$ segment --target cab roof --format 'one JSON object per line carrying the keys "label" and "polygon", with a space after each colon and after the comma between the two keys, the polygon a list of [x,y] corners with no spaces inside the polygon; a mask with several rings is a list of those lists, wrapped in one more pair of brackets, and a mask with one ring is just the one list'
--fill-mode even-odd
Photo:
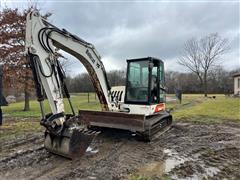
{"label": "cab roof", "polygon": [[143,58],[129,59],[127,59],[127,62],[142,61],[147,61],[145,60],[152,61],[156,61],[154,62],[158,61],[162,63],[164,62],[160,59],[153,57],[145,57]]}

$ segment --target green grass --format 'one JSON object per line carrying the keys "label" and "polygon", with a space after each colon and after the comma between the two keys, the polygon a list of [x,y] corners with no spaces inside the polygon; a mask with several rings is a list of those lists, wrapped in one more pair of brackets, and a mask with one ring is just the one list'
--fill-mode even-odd
{"label": "green grass", "polygon": [[[15,139],[17,136],[22,135],[34,133],[40,131],[44,129],[40,124],[40,116],[41,116],[39,104],[36,100],[32,100],[31,102],[30,100],[30,106],[31,110],[29,111],[23,111],[24,103],[25,102],[19,102],[10,104],[9,106],[3,107],[2,108],[4,116],[4,121],[3,126],[0,126],[0,142],[5,140],[8,139]],[[90,94],[90,101],[88,104],[88,98],[87,93],[82,93],[80,94],[73,94],[71,99],[76,113],[79,109],[86,110],[101,110],[100,105],[97,99],[95,99],[95,94],[93,93]],[[70,108],[68,104],[67,99],[64,99],[65,109],[66,107],[66,113],[71,113]],[[49,105],[47,101],[45,101],[45,106],[46,112],[51,112],[50,109]]]}
{"label": "green grass", "polygon": [[[204,98],[203,95],[191,95],[187,94],[183,95],[183,99],[182,104],[177,103],[179,102],[174,101],[167,103],[167,109],[173,109],[173,115],[174,121],[190,121],[196,123],[220,123],[232,121],[240,123],[240,98],[234,98],[226,97],[222,95],[216,95],[217,98],[215,99]],[[34,100],[30,102],[31,110],[29,111],[23,111],[24,102],[13,103],[6,107],[3,107],[4,119],[4,125],[0,129],[0,139],[8,137],[15,137],[16,135],[34,132],[41,130],[39,123],[40,119],[40,112],[39,103]],[[83,93],[79,94],[72,94],[72,101],[76,113],[79,109],[84,110],[101,110],[99,102],[95,97],[94,93],[90,93],[90,102],[88,102],[88,98],[87,93]],[[68,104],[66,98],[64,101],[66,106],[65,107],[67,113],[71,112]],[[45,101],[45,106],[46,112],[51,112],[47,101]],[[171,96],[174,98],[174,95],[168,95]]]}
{"label": "green grass", "polygon": [[182,108],[176,110],[173,114],[174,119],[178,120],[189,121],[207,123],[220,123],[230,121],[235,121],[240,123],[240,99],[238,98],[230,98],[222,96],[217,96],[217,98],[215,99],[201,98],[196,98],[196,101],[190,102],[190,103],[185,109],[183,105]]}
{"label": "green grass", "polygon": [[[169,102],[166,104],[166,108],[169,109],[175,109],[173,110],[185,108],[189,106],[189,105],[193,105],[197,104],[202,103],[203,99],[204,101],[203,95],[195,94],[184,94],[182,98],[182,103],[180,104],[178,100],[176,101]],[[171,94],[169,95],[168,96],[168,97],[173,98],[177,99],[176,98],[175,95]]]}
{"label": "green grass", "polygon": [[[33,101],[30,101],[30,106],[31,110],[29,111],[23,111],[24,103],[25,102],[21,102],[13,103],[8,106],[2,108],[4,114],[8,117],[40,117],[41,114],[40,111],[39,103],[35,100],[31,100]],[[74,107],[75,112],[76,112],[80,109],[85,110],[101,110],[100,104],[99,103],[97,99],[95,99],[95,95],[94,93],[90,93],[90,101],[88,104],[88,98],[87,93],[83,93],[79,94],[73,94],[71,99]],[[65,109],[66,107],[66,113],[70,113],[71,112],[68,103],[67,99],[64,99]],[[47,101],[44,102],[45,110],[46,112],[50,112],[50,108],[48,103]]]}
{"label": "green grass", "polygon": [[[240,121],[240,98],[231,98],[223,96],[215,93],[216,99],[205,98],[200,94],[184,94],[183,96],[182,105],[177,102],[171,102],[167,103],[167,109],[173,109],[173,115],[175,120],[185,120],[209,122],[220,122],[228,120]],[[36,100],[30,101],[31,111],[22,111],[24,105],[23,102],[13,103],[6,107],[3,107],[3,112],[6,117],[11,117],[30,118],[28,117],[39,118],[40,116],[40,112],[39,104]],[[79,109],[84,110],[101,110],[99,102],[95,97],[95,93],[90,93],[90,102],[88,102],[88,98],[87,93],[76,93],[72,95],[72,102],[76,113]],[[68,104],[67,99],[64,99],[65,108],[67,113],[71,112]],[[46,112],[50,112],[50,108],[47,101],[45,101],[45,106]],[[174,95],[170,95],[168,96],[174,98]]]}
{"label": "green grass", "polygon": [[17,136],[22,135],[29,134],[42,131],[44,127],[40,126],[39,119],[27,118],[20,118],[22,119],[16,118],[10,118],[12,119],[7,119],[0,128],[0,142],[2,142],[6,140],[15,139]]}

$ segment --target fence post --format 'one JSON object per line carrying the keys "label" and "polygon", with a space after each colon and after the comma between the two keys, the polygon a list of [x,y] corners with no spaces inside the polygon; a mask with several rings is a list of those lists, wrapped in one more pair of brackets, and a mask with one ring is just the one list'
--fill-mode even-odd
{"label": "fence post", "polygon": [[95,101],[96,99],[96,91],[95,93]]}
{"label": "fence post", "polygon": [[89,91],[88,93],[88,104],[90,102]]}

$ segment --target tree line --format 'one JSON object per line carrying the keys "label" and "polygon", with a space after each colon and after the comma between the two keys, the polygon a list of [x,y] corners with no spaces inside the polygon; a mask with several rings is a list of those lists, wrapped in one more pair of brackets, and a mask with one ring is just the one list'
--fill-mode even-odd
{"label": "tree line", "polygon": [[[205,90],[196,74],[192,72],[185,72],[185,73],[174,71],[167,71],[165,74],[165,80],[167,89],[167,93],[174,93],[178,89],[182,90],[183,93],[203,93],[206,91]],[[233,77],[232,77],[235,73],[240,72],[240,68],[234,70],[228,71],[221,67],[214,68],[216,69],[210,71],[207,77],[207,93],[212,93],[229,94],[233,93],[233,82],[234,84]]]}
{"label": "tree line", "polygon": [[[165,73],[165,84],[167,93],[173,94],[178,88],[184,93],[204,93],[204,89],[199,81],[198,77],[195,73],[189,72],[167,71]],[[236,73],[240,71],[240,69],[237,69],[229,71],[219,66],[214,69],[210,71],[207,78],[207,82],[208,88],[207,93],[214,93],[229,94],[233,93],[233,78],[232,76]],[[83,73],[73,77],[67,76],[66,81],[69,91],[73,93],[76,92],[93,92],[95,91],[92,83],[89,77],[88,73]],[[111,86],[124,86],[126,79],[126,72],[123,70],[115,70],[107,73],[108,79]]]}
{"label": "tree line", "polygon": [[[88,73],[82,73],[74,77],[67,76],[66,81],[66,83],[68,87],[69,92],[73,93],[74,92],[93,92],[95,91],[93,85],[91,81]],[[125,76],[126,74],[124,70],[112,70],[114,71],[107,72],[107,75],[110,86],[121,86],[125,85]]]}

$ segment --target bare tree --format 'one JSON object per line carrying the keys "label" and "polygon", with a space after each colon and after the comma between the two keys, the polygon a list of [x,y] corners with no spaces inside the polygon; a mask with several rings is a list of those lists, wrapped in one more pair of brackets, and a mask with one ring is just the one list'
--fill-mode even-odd
{"label": "bare tree", "polygon": [[111,70],[113,71],[107,72],[107,76],[110,84],[110,86],[124,86],[125,84],[125,76],[126,74],[124,70]]}
{"label": "bare tree", "polygon": [[228,47],[228,43],[227,39],[224,39],[220,37],[217,33],[213,33],[200,39],[200,40],[193,38],[187,41],[184,46],[183,54],[179,60],[178,63],[183,66],[187,67],[188,69],[197,75],[200,81],[205,97],[207,96],[207,88],[208,74],[209,70],[217,64],[217,62],[224,53],[229,49]]}

